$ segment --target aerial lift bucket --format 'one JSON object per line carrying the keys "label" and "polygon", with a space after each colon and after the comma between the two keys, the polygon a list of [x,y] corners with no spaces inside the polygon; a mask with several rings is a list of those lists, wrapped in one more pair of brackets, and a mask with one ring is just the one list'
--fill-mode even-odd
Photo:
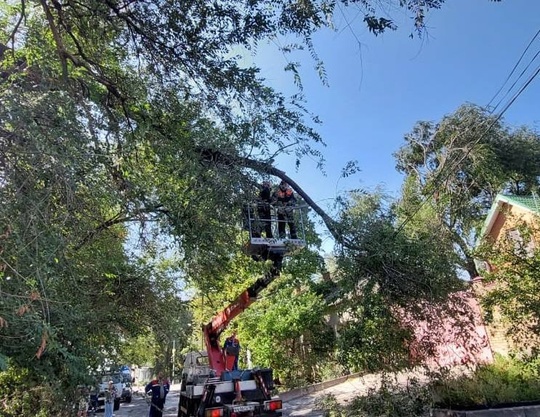
{"label": "aerial lift bucket", "polygon": [[[297,234],[296,238],[291,238],[287,226],[286,229],[286,237],[273,237],[269,238],[264,235],[264,224],[265,220],[259,218],[257,211],[257,204],[250,204],[245,207],[245,224],[249,234],[249,241],[246,248],[246,252],[251,255],[259,255],[271,253],[283,255],[290,254],[306,246],[305,237],[304,219],[307,206],[291,206],[287,208],[294,220]],[[271,220],[272,236],[279,236],[278,231],[279,223],[288,222],[285,220],[278,220],[277,212],[281,208],[271,206]]]}

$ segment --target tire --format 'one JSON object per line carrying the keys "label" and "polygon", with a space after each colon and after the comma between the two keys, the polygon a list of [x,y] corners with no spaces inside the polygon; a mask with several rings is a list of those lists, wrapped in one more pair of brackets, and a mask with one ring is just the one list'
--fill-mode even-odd
{"label": "tire", "polygon": [[126,396],[125,402],[127,403],[131,403],[132,399],[132,396],[128,396],[127,398]]}
{"label": "tire", "polygon": [[114,401],[113,411],[117,411],[120,407],[120,398],[116,398]]}

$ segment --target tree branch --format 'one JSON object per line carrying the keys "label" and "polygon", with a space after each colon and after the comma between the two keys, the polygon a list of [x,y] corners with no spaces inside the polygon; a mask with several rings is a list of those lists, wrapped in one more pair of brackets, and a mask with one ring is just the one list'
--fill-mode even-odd
{"label": "tree branch", "polygon": [[159,213],[167,215],[170,214],[168,210],[164,209],[162,205],[158,205],[153,207],[140,209],[130,214],[126,214],[122,216],[123,213],[119,213],[113,217],[107,220],[91,231],[75,246],[75,251],[80,250],[83,246],[87,244],[92,240],[101,232],[106,230],[115,225],[135,220],[138,216],[142,214]]}
{"label": "tree branch", "polygon": [[[25,17],[26,13],[26,11],[25,0],[21,0],[21,14],[9,36],[7,41],[5,42],[8,43],[10,39],[13,45],[15,45],[15,35],[17,32],[21,24]],[[3,55],[5,51],[9,49],[3,45],[0,44],[0,62],[3,58]]]}
{"label": "tree branch", "polygon": [[67,61],[66,59],[67,51],[64,46],[62,38],[54,21],[54,18],[45,0],[41,0],[41,4],[47,18],[57,49],[62,68],[62,73],[64,81],[67,81],[68,75]]}
{"label": "tree branch", "polygon": [[299,184],[290,177],[283,171],[276,168],[272,164],[244,157],[227,155],[219,151],[205,148],[197,148],[204,161],[226,165],[230,165],[234,164],[243,166],[254,170],[262,174],[267,174],[275,176],[288,183],[322,219],[328,230],[337,242],[351,249],[361,250],[343,235],[339,223],[334,220],[318,205],[314,201],[299,185]]}

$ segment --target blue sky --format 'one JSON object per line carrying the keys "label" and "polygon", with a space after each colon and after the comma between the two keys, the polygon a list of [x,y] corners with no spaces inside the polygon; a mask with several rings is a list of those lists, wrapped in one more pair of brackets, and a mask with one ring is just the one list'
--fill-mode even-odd
{"label": "blue sky", "polygon": [[[299,53],[290,59],[302,61],[302,78],[308,109],[319,116],[324,124],[318,128],[328,146],[323,149],[326,160],[326,176],[319,172],[313,162],[305,159],[297,173],[291,160],[285,158],[279,161],[279,167],[295,178],[310,195],[325,208],[339,193],[352,188],[373,188],[381,184],[392,197],[399,194],[402,178],[396,170],[392,154],[402,145],[404,136],[418,120],[438,120],[465,102],[486,105],[501,86],[528,43],[540,27],[540,0],[504,0],[501,4],[485,0],[448,0],[442,9],[430,12],[427,22],[428,32],[424,39],[408,38],[413,23],[402,14],[397,13],[400,30],[375,37],[365,29],[361,16],[352,21],[354,13],[348,12],[352,30],[346,29],[346,21],[338,15],[336,32],[328,30],[313,37],[317,52],[325,64],[330,87],[323,86],[314,68],[314,63],[307,52]],[[291,75],[282,72],[287,60],[270,44],[260,47],[254,62],[262,68],[262,74],[273,87],[285,93],[295,92]],[[537,100],[540,96],[539,76],[504,114],[507,124],[539,127],[540,119]],[[352,178],[340,179],[341,170],[349,160],[358,160],[361,172]],[[525,58],[526,63],[540,48],[538,38]],[[540,59],[528,70],[529,75],[540,63]]]}

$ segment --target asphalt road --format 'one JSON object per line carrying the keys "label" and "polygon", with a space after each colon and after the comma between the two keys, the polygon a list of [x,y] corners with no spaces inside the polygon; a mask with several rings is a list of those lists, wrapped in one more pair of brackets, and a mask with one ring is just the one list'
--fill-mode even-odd
{"label": "asphalt road", "polygon": [[[119,409],[114,414],[115,417],[147,417],[149,413],[149,406],[143,395],[143,387],[135,387],[133,394],[132,403],[121,403]],[[177,417],[177,410],[180,386],[179,384],[173,384],[167,398],[163,414],[163,417]],[[104,413],[98,413],[95,417],[102,417]]]}
{"label": "asphalt road", "polygon": [[[350,392],[358,390],[358,381],[346,381],[348,382],[318,392],[301,394],[284,402],[283,416],[288,417],[321,417],[324,413],[315,409],[314,404],[317,397],[321,394],[331,393],[339,396],[344,394],[348,399],[350,396]],[[114,413],[114,417],[147,417],[149,413],[149,405],[143,395],[143,387],[135,387],[133,394],[133,398],[131,403],[121,403],[119,410]],[[168,395],[164,410],[163,417],[177,417],[180,384],[173,384]],[[103,412],[96,413],[96,417],[103,417]]]}

